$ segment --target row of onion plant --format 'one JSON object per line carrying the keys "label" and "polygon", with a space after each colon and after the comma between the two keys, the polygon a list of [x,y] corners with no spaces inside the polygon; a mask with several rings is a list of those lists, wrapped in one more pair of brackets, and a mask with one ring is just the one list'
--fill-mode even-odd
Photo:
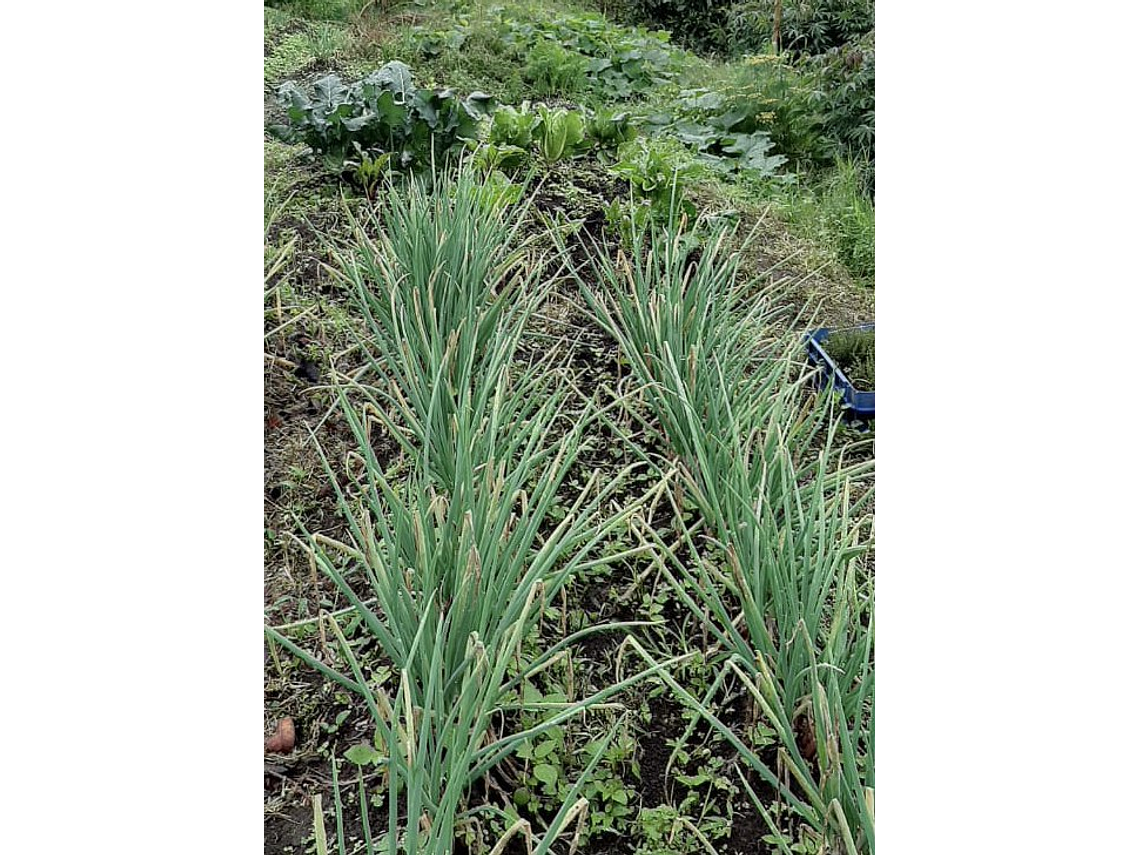
{"label": "row of onion plant", "polygon": [[[872,491],[866,459],[851,463],[828,395],[815,395],[802,362],[798,319],[781,317],[779,291],[742,278],[729,226],[715,227],[698,246],[686,224],[675,219],[664,227],[633,221],[631,240],[615,254],[594,245],[585,268],[576,270],[581,289],[599,324],[616,340],[639,387],[639,395],[673,451],[687,501],[698,510],[698,522],[670,542],[646,525],[645,538],[654,544],[660,568],[695,615],[708,626],[720,672],[712,688],[698,699],[668,674],[662,678],[736,747],[744,761],[777,795],[777,805],[790,809],[828,847],[854,855],[874,850],[873,582],[865,568],[870,541],[865,528]],[[730,676],[744,686],[758,715],[778,736],[775,759],[746,743],[714,714],[715,696]],[[746,776],[743,781],[783,852],[790,852],[787,823],[757,796]]]}
{"label": "row of onion plant", "polygon": [[[399,676],[393,692],[367,678],[355,652],[333,624],[347,668],[333,669],[273,628],[266,630],[272,639],[364,699],[377,727],[370,762],[384,768],[387,825],[374,840],[365,822],[368,851],[445,854],[452,851],[457,830],[489,817],[525,840],[527,851],[545,852],[585,805],[576,786],[542,836],[533,835],[527,821],[489,804],[471,807],[465,799],[472,785],[525,741],[605,700],[655,668],[547,713],[539,726],[507,733],[502,726],[521,707],[524,681],[562,656],[584,633],[578,633],[537,654],[524,644],[574,573],[622,557],[593,558],[596,546],[618,527],[627,526],[637,504],[605,512],[622,480],[589,481],[558,520],[553,512],[592,417],[573,406],[553,356],[521,358],[518,347],[522,326],[544,296],[543,261],[522,231],[527,204],[506,205],[481,178],[462,170],[391,188],[385,200],[356,220],[354,240],[336,254],[335,272],[356,297],[370,334],[360,342],[370,371],[338,394],[355,442],[348,470],[361,473],[355,485],[341,488],[326,461],[350,535],[342,543],[315,536],[309,542],[312,558],[352,606]],[[376,428],[395,436],[409,465],[400,478],[390,477],[371,440]]]}

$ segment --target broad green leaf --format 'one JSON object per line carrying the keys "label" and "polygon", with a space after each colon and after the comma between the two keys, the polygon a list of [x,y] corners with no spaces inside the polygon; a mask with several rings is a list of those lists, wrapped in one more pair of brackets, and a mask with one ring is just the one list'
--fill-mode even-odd
{"label": "broad green leaf", "polygon": [[558,747],[554,741],[547,740],[538,744],[534,751],[534,759],[542,760],[546,757]]}
{"label": "broad green leaf", "polygon": [[384,91],[378,97],[375,103],[377,114],[381,127],[388,133],[405,126],[409,115],[408,107],[404,104],[398,103],[394,94],[389,91]]}
{"label": "broad green leaf", "polygon": [[709,119],[709,123],[725,130],[731,130],[752,114],[753,112],[747,109],[739,108],[726,111]]}
{"label": "broad green leaf", "polygon": [[360,766],[374,764],[382,760],[384,756],[369,744],[362,743],[353,746],[346,751],[344,756],[348,761]]}
{"label": "broad green leaf", "polygon": [[768,174],[773,173],[787,162],[787,158],[781,154],[769,155],[765,155],[762,151],[754,150],[748,153],[743,159],[743,167]]}
{"label": "broad green leaf", "polygon": [[730,142],[723,146],[723,151],[730,154],[745,155],[751,153],[763,154],[770,150],[773,144],[768,135],[760,130],[749,134],[732,134],[725,138]]}
{"label": "broad green leaf", "polygon": [[688,775],[680,774],[676,775],[676,780],[688,787],[695,787],[710,781],[710,776],[706,773],[701,772],[695,775]]}
{"label": "broad green leaf", "polygon": [[315,94],[314,107],[325,112],[332,112],[348,98],[348,90],[337,75],[331,74],[316,81],[314,87]]}
{"label": "broad green leaf", "polygon": [[718,138],[719,134],[715,129],[709,126],[692,122],[678,122],[673,131],[680,141],[689,145],[696,145],[703,149],[707,147]]}
{"label": "broad green leaf", "polygon": [[403,62],[396,60],[387,63],[365,80],[390,91],[395,95],[398,103],[402,103],[410,99],[415,93],[415,89],[411,69]]}
{"label": "broad green leaf", "polygon": [[439,105],[443,102],[436,93],[429,93],[425,90],[418,93],[415,102],[415,114],[433,130],[437,127],[439,120]]}
{"label": "broad green leaf", "polygon": [[543,693],[528,680],[524,683],[522,688],[523,692],[523,702],[527,704],[534,704],[541,703],[543,699]]}
{"label": "broad green leaf", "polygon": [[494,109],[496,104],[496,99],[492,96],[481,91],[475,91],[468,95],[464,102],[465,106],[474,114],[478,116],[490,115]]}
{"label": "broad green leaf", "polygon": [[536,779],[549,786],[554,786],[558,778],[558,769],[554,765],[543,763],[535,766],[533,773]]}

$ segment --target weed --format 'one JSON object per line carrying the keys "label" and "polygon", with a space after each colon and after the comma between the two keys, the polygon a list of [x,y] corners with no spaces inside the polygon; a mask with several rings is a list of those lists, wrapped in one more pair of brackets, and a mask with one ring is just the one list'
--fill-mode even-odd
{"label": "weed", "polygon": [[873,331],[844,330],[832,333],[826,340],[825,349],[851,382],[860,390],[874,390],[875,335]]}
{"label": "weed", "polygon": [[272,44],[264,64],[264,77],[267,82],[276,82],[301,73],[319,63],[328,63],[349,44],[349,34],[343,26],[333,23],[314,22],[305,24],[301,30],[284,35],[280,41]]}
{"label": "weed", "polygon": [[873,284],[875,268],[875,220],[873,203],[864,194],[864,181],[857,163],[841,160],[835,169],[823,174],[814,183],[790,187],[787,191],[774,193],[772,197],[779,205],[782,215],[798,232],[824,247],[829,247],[855,280],[867,284]]}
{"label": "weed", "polygon": [[326,21],[346,21],[359,12],[367,4],[367,0],[266,0],[266,6],[289,14],[299,18]]}

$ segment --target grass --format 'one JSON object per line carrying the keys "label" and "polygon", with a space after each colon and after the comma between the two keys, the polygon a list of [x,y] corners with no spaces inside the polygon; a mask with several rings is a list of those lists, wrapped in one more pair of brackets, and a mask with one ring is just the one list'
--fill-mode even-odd
{"label": "grass", "polygon": [[[856,166],[798,175],[797,185],[754,184],[707,174],[679,188],[704,216],[663,222],[604,216],[626,188],[601,151],[548,165],[537,158],[519,199],[502,195],[504,176],[463,166],[391,181],[370,202],[326,175],[299,150],[267,139],[265,225],[267,716],[297,719],[299,748],[279,763],[281,792],[267,794],[267,829],[293,834],[293,852],[606,852],[653,855],[748,851],[873,853],[874,845],[873,465],[868,444],[845,433],[804,372],[800,336],[813,317],[870,320],[856,260],[873,242],[873,209],[859,209]],[[328,68],[365,72],[387,58],[408,60],[419,81],[492,92],[516,105],[545,84],[548,98],[643,111],[670,98],[668,86],[627,98],[525,72],[531,49],[510,44],[486,3],[393,7],[298,3],[266,11],[267,81]],[[515,19],[575,12],[546,2],[505,5]],[[684,55],[696,80],[709,63]],[[301,772],[329,768],[333,786]],[[319,379],[307,379],[302,362],[318,366]]]}
{"label": "grass", "polygon": [[865,285],[874,285],[875,223],[873,203],[863,194],[859,169],[849,161],[841,161],[837,167],[820,175],[811,183],[791,189],[774,197],[783,218],[800,234],[827,248],[836,260],[845,267],[853,279]]}
{"label": "grass", "polygon": [[363,0],[267,0],[266,7],[295,17],[321,21],[345,21],[358,14],[366,7],[376,7],[380,9],[392,6],[392,2],[379,2]]}
{"label": "grass", "polygon": [[348,49],[352,42],[352,31],[349,24],[333,20],[298,20],[276,10],[267,8],[265,12],[266,26],[266,56],[264,62],[264,79],[267,84],[277,84],[296,77],[321,64],[328,64]]}
{"label": "grass", "polygon": [[844,373],[858,388],[865,390],[874,390],[874,331],[839,331],[828,336],[825,346],[828,354],[833,358]]}

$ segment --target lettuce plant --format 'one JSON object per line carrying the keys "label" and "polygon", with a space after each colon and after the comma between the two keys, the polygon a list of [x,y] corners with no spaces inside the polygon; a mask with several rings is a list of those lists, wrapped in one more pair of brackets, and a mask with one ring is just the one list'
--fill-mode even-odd
{"label": "lettuce plant", "polygon": [[618,151],[619,160],[609,170],[629,181],[634,199],[648,204],[654,219],[663,222],[669,219],[671,212],[678,208],[691,217],[697,213],[692,203],[683,199],[683,180],[696,174],[700,168],[685,153],[642,139],[636,139],[622,145]]}
{"label": "lettuce plant", "polygon": [[615,148],[622,143],[632,140],[637,134],[636,128],[632,123],[630,114],[623,112],[618,112],[609,108],[600,108],[586,121],[586,133],[588,138],[603,148]]}
{"label": "lettuce plant", "polygon": [[541,121],[541,117],[530,109],[530,102],[525,100],[518,109],[508,105],[500,106],[492,115],[488,138],[489,143],[500,145],[508,145],[526,149],[530,148],[534,137],[534,132]]}
{"label": "lettuce plant", "polygon": [[572,156],[585,139],[585,123],[581,113],[562,109],[552,109],[540,104],[539,109],[540,121],[537,131],[539,150],[543,157],[549,162]]}

